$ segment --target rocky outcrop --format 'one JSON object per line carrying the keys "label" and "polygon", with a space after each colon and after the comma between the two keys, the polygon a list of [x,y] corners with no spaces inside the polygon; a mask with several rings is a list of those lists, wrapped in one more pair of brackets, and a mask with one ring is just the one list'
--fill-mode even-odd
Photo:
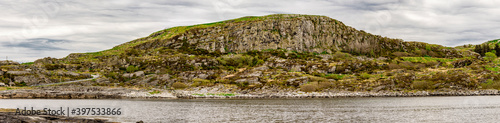
{"label": "rocky outcrop", "polygon": [[[433,45],[430,49],[428,44],[415,42],[405,42],[400,39],[392,39],[360,31],[348,26],[337,20],[324,16],[298,15],[272,15],[260,17],[247,17],[249,21],[238,21],[246,18],[236,19],[222,22],[212,26],[196,27],[178,27],[187,30],[183,32],[175,32],[174,29],[167,29],[153,34],[148,37],[136,40],[132,42],[138,42],[143,41],[145,42],[134,47],[137,49],[146,50],[167,47],[173,49],[181,49],[184,47],[207,50],[211,52],[229,53],[228,52],[242,53],[254,50],[260,51],[268,49],[283,49],[301,52],[332,53],[336,51],[342,51],[359,54],[374,55],[389,55],[393,52],[415,52],[414,49],[429,49],[428,54],[437,57],[462,57],[461,53],[454,49],[449,49]],[[165,39],[161,35],[175,35],[171,38]]]}
{"label": "rocky outcrop", "polygon": [[0,61],[0,66],[9,65],[19,65],[19,63],[17,62],[12,61],[8,60],[3,60],[5,61]]}
{"label": "rocky outcrop", "polygon": [[0,122],[5,123],[40,123],[45,122],[50,123],[54,122],[55,123],[61,122],[70,123],[105,123],[109,121],[105,119],[78,118],[76,117],[59,116],[47,115],[32,115],[28,116],[20,115],[16,115],[15,112],[0,112]]}
{"label": "rocky outcrop", "polygon": [[139,72],[129,73],[123,74],[122,76],[126,78],[139,77],[141,77],[145,75],[144,71],[137,71]]}

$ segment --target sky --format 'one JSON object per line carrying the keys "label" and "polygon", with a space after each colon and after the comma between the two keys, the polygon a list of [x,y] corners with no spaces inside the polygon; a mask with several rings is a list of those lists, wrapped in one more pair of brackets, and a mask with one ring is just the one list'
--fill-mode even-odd
{"label": "sky", "polygon": [[45,57],[62,58],[71,53],[94,52],[109,49],[117,45],[139,38],[147,36],[152,33],[166,28],[214,22],[248,16],[260,16],[272,14],[299,14],[322,15],[341,21],[347,25],[373,34],[402,39],[406,41],[417,41],[448,46],[457,46],[467,44],[478,44],[486,41],[500,38],[500,1],[488,0],[355,0],[311,0],[305,1],[283,0],[170,0],[166,1],[158,0],[0,0],[0,60],[6,59],[21,62],[28,62]]}

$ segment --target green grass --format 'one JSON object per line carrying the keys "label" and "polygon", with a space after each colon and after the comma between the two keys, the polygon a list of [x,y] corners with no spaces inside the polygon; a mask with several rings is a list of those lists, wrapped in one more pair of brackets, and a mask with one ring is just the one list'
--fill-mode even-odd
{"label": "green grass", "polygon": [[155,90],[151,92],[147,92],[150,94],[157,94],[161,93],[161,91]]}
{"label": "green grass", "polygon": [[27,62],[25,63],[20,64],[22,65],[31,65],[35,63],[33,62]]}
{"label": "green grass", "polygon": [[219,93],[217,94],[209,93],[206,95],[213,96],[235,96],[235,94],[229,93]]}
{"label": "green grass", "polygon": [[488,66],[484,67],[488,70],[496,72],[500,71],[500,67],[496,66],[494,67]]}
{"label": "green grass", "polygon": [[326,74],[326,75],[322,77],[329,79],[341,80],[347,75],[343,74]]}
{"label": "green grass", "polygon": [[193,94],[191,95],[202,96],[206,96],[203,94]]}
{"label": "green grass", "polygon": [[457,60],[455,59],[440,58],[426,57],[403,57],[401,58],[405,61],[416,62],[422,63],[433,62],[441,61],[439,62],[451,62]]}

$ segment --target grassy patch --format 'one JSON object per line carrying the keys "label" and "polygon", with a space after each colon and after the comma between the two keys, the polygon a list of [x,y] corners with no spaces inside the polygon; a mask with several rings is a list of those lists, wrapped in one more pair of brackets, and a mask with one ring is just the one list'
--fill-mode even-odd
{"label": "grassy patch", "polygon": [[23,89],[32,89],[32,87],[0,87],[0,91],[5,90],[10,90]]}
{"label": "grassy patch", "polygon": [[326,74],[324,77],[328,79],[342,80],[346,75],[340,74]]}
{"label": "grassy patch", "polygon": [[180,82],[176,82],[172,84],[172,87],[176,89],[183,89],[187,87],[187,85],[183,83]]}
{"label": "grassy patch", "polygon": [[209,93],[206,95],[211,96],[235,96],[235,94],[231,93],[219,93],[217,94]]}
{"label": "grassy patch", "polygon": [[148,93],[151,94],[160,94],[162,92],[158,90],[154,90],[154,91]]}
{"label": "grassy patch", "polygon": [[455,59],[440,58],[426,57],[400,57],[405,61],[416,62],[421,63],[436,62],[438,61],[443,62],[451,62],[457,60]]}
{"label": "grassy patch", "polygon": [[31,65],[35,63],[33,62],[28,62],[24,63],[21,63],[21,65]]}
{"label": "grassy patch", "polygon": [[488,79],[486,83],[481,84],[482,87],[488,89],[500,89],[500,81],[496,80]]}
{"label": "grassy patch", "polygon": [[206,96],[203,94],[193,94],[191,95],[200,96]]}

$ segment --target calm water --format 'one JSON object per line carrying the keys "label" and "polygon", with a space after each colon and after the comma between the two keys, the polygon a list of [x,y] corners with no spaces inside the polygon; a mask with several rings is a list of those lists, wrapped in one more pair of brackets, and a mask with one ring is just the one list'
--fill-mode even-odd
{"label": "calm water", "polygon": [[65,100],[43,99],[0,99],[0,108],[12,108],[33,107],[37,108],[52,107],[98,107],[102,108],[113,107],[118,107],[123,109],[123,116],[104,117],[109,118],[113,121],[128,122],[133,122],[141,120],[148,122],[496,122],[500,121],[500,96],[470,96],[468,97],[408,97],[386,98],[346,98],[324,99],[249,99],[245,100],[225,99],[218,99],[206,100],[202,99],[186,100],[182,99],[176,100]]}

